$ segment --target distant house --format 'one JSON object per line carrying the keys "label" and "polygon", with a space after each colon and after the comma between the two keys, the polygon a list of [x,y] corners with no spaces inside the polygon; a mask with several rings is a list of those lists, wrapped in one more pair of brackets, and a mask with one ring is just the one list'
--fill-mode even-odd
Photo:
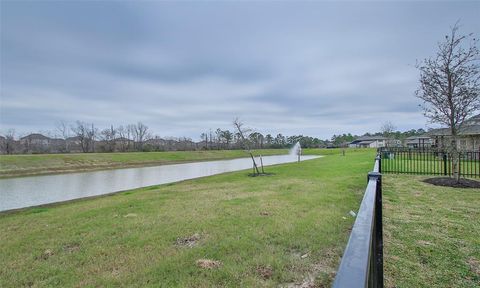
{"label": "distant house", "polygon": [[390,139],[387,138],[382,136],[362,136],[351,142],[350,141],[349,147],[354,148],[375,148],[386,147],[390,140]]}
{"label": "distant house", "polygon": [[21,138],[20,139],[20,144],[25,145],[42,145],[47,146],[49,143],[51,139],[51,138],[48,137],[38,133],[33,133]]}
{"label": "distant house", "polygon": [[116,152],[117,151],[125,152],[126,151],[132,150],[134,147],[135,142],[132,140],[128,138],[124,137],[118,137],[120,138],[116,138],[114,144]]}
{"label": "distant house", "polygon": [[65,138],[67,150],[70,152],[82,152],[81,144],[81,140],[80,137],[76,136],[72,137]]}
{"label": "distant house", "polygon": [[145,141],[145,146],[146,146],[148,150],[161,151],[165,151],[169,149],[167,148],[171,145],[172,141],[166,140],[161,138],[157,136],[157,137],[149,139]]}
{"label": "distant house", "polygon": [[431,148],[434,144],[434,139],[428,136],[424,135],[420,136],[412,136],[405,139],[405,146],[409,148],[415,148],[413,149],[420,148]]}
{"label": "distant house", "polygon": [[20,147],[19,147],[23,153],[42,153],[61,152],[65,152],[65,140],[57,138],[51,138],[39,133],[33,133],[19,139],[18,143]]}
{"label": "distant house", "polygon": [[67,152],[66,146],[66,142],[64,139],[58,138],[51,138],[49,142],[49,148],[50,152],[54,152],[57,153],[61,152],[63,153]]}
{"label": "distant house", "polygon": [[[457,149],[464,151],[480,151],[480,114],[470,118],[464,122],[461,128],[458,132],[457,143],[456,141]],[[434,146],[442,149],[446,148],[451,141],[451,133],[449,128],[441,128],[439,129],[434,129],[427,132],[427,135],[434,139]]]}
{"label": "distant house", "polygon": [[70,137],[66,138],[66,141],[70,144],[76,145],[80,145],[81,143],[80,137],[76,136],[72,137]]}
{"label": "distant house", "polygon": [[49,146],[52,139],[48,137],[38,133],[33,133],[19,139],[19,143],[24,153],[42,153],[49,152],[50,147]]}

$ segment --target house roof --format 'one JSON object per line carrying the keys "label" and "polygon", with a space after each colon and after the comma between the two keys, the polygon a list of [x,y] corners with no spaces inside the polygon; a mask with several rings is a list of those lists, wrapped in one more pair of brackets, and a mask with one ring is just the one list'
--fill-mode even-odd
{"label": "house roof", "polygon": [[[467,126],[463,126],[458,133],[458,135],[466,136],[469,135],[480,135],[480,125],[471,125]],[[438,129],[434,129],[426,133],[429,135],[434,136],[450,136],[451,132],[449,128],[440,128]]]}
{"label": "house roof", "polygon": [[469,118],[470,119],[465,120],[464,125],[480,125],[480,114],[474,116]]}
{"label": "house roof", "polygon": [[50,138],[38,133],[34,133],[30,134],[19,139],[22,140],[51,140],[51,138]]}
{"label": "house roof", "polygon": [[[464,121],[462,128],[458,131],[458,135],[464,135],[462,136],[473,135],[480,135],[480,114],[478,114]],[[433,129],[426,133],[426,135],[437,136],[450,136],[451,134],[450,129],[448,128],[440,128],[438,129]]]}
{"label": "house roof", "polygon": [[360,137],[349,143],[352,144],[358,144],[363,141],[370,141],[370,143],[379,140],[387,140],[388,138],[381,136],[364,136]]}
{"label": "house roof", "polygon": [[116,138],[115,141],[123,141],[128,142],[129,141],[133,142],[133,140],[125,137],[118,137],[120,138]]}
{"label": "house roof", "polygon": [[373,140],[367,140],[365,141],[361,141],[356,144],[360,145],[369,145],[375,141]]}
{"label": "house roof", "polygon": [[74,137],[70,137],[66,138],[66,140],[71,141],[79,141],[80,139],[80,137],[78,136],[72,136]]}
{"label": "house roof", "polygon": [[164,144],[168,141],[161,138],[151,138],[153,139],[149,139],[145,141],[145,143],[150,144]]}
{"label": "house roof", "polygon": [[409,141],[412,140],[422,140],[422,139],[426,140],[431,139],[431,137],[427,135],[422,135],[418,136],[411,136],[406,138],[405,140]]}

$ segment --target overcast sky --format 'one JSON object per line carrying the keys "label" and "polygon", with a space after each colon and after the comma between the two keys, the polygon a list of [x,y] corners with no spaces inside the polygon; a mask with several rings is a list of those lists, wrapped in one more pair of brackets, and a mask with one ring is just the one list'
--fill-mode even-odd
{"label": "overcast sky", "polygon": [[390,121],[401,130],[424,127],[427,123],[414,96],[419,72],[414,67],[416,61],[434,54],[437,44],[457,20],[461,18],[461,32],[480,34],[480,2],[341,2],[235,2],[197,2],[87,1],[79,2],[5,1],[1,0],[1,80],[0,129],[14,128],[20,133],[53,130],[56,122],[81,120],[103,126],[143,122],[155,133],[161,136],[186,136],[198,139],[201,132],[219,127],[232,129],[232,119],[237,116],[250,126],[263,133],[301,134],[325,138],[341,133],[362,134],[369,131],[378,131],[384,121]]}

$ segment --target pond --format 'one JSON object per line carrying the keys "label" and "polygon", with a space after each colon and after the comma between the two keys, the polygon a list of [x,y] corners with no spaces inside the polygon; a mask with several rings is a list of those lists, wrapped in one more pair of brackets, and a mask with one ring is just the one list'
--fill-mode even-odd
{"label": "pond", "polygon": [[[241,158],[238,159],[188,163],[136,168],[121,169],[54,175],[0,179],[0,211],[4,211],[59,202],[88,197],[108,194],[143,187],[169,183],[228,172],[252,168],[252,158]],[[277,156],[267,156],[263,157],[264,166],[294,162],[298,160],[296,155],[279,155]],[[301,156],[301,161],[317,158],[321,156]]]}

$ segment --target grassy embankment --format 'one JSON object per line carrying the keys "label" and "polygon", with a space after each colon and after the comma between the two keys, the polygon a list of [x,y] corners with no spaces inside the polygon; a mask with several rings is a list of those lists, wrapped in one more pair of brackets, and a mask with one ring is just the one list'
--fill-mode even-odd
{"label": "grassy embankment", "polygon": [[[0,155],[0,178],[20,176],[25,176],[49,174],[98,170],[168,164],[236,158],[249,157],[243,150],[211,150],[209,151],[186,151],[164,152],[138,152],[116,153],[91,153],[69,154],[49,154],[27,155]],[[255,152],[256,155],[275,155],[288,153],[288,149],[262,149]]]}
{"label": "grassy embankment", "polygon": [[427,177],[398,175],[386,175],[383,182],[384,192],[385,274],[387,287],[480,287],[480,189],[464,189],[440,187],[420,182]]}
{"label": "grassy embankment", "polygon": [[[267,167],[275,175],[262,177],[247,177],[248,171],[243,171],[124,192],[109,196],[23,210],[18,212],[0,214],[0,287],[44,286],[69,287],[75,286],[172,287],[273,287],[295,283],[330,284],[355,219],[347,215],[350,210],[357,210],[366,185],[365,175],[372,168],[375,151],[370,150],[348,151],[344,157],[339,150],[306,150],[308,154],[331,154],[325,157],[309,161]],[[200,259],[216,260],[219,267],[211,269],[200,268],[196,261]]]}

